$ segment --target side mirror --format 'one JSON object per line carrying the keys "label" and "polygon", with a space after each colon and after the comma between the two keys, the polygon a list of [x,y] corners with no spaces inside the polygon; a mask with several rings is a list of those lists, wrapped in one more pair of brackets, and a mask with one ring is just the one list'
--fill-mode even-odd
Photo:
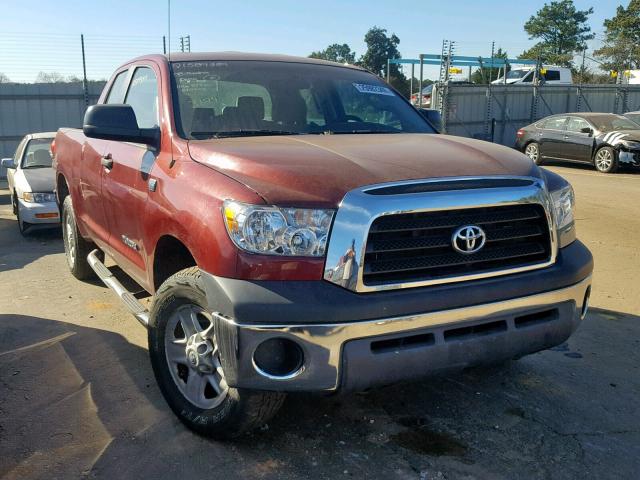
{"label": "side mirror", "polygon": [[588,127],[584,127],[580,129],[581,134],[582,133],[585,133],[589,135],[590,137],[593,133],[593,132],[592,128]]}
{"label": "side mirror", "polygon": [[442,116],[438,110],[432,109],[420,108],[418,110],[423,117],[435,128],[438,133],[441,133],[442,129]]}
{"label": "side mirror", "polygon": [[3,158],[1,161],[0,165],[4,168],[7,169],[15,169],[16,167],[14,163],[12,158]]}
{"label": "side mirror", "polygon": [[139,128],[133,108],[129,105],[115,104],[110,105],[95,105],[88,108],[85,114],[83,126],[83,132],[87,137],[108,140],[140,143],[156,147],[159,145],[160,133],[159,128]]}

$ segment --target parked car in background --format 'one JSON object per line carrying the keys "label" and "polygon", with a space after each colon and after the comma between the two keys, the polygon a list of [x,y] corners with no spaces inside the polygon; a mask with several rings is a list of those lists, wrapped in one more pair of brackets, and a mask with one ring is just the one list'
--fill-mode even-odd
{"label": "parked car in background", "polygon": [[56,134],[55,132],[29,134],[22,139],[17,148],[13,158],[2,159],[2,166],[7,169],[7,176],[13,210],[17,218],[20,231],[23,235],[28,228],[34,225],[56,225],[60,223],[59,211],[54,192],[55,182],[55,174],[52,168],[51,144]]}
{"label": "parked car in background", "polygon": [[[421,94],[422,96],[422,104],[420,105],[420,96],[417,92],[411,95],[411,103],[416,106],[420,106],[426,108],[431,108],[432,98],[436,98],[438,93],[437,90],[439,87],[439,83],[435,83],[425,86],[422,90]],[[473,85],[473,82],[466,80],[449,80],[447,83],[450,85]]]}
{"label": "parked car in background", "polygon": [[593,164],[597,170],[606,173],[614,173],[621,165],[640,166],[640,126],[624,116],[605,113],[570,113],[550,116],[517,131],[516,148],[523,152],[539,165],[548,159],[569,161]]}
{"label": "parked car in background", "polygon": [[[540,69],[538,77],[541,83],[547,85],[569,85],[573,84],[572,72],[569,68],[556,66],[544,66]],[[506,81],[503,76],[491,82],[493,84],[533,84],[535,77],[535,67],[524,67],[520,68],[514,68],[507,72]]]}
{"label": "parked car in background", "polygon": [[[573,187],[560,176],[539,168],[519,152],[496,144],[436,133],[431,123],[381,79],[361,68],[307,58],[227,52],[153,55],[138,58],[118,68],[96,104],[86,111],[83,130],[60,129],[54,149],[59,203],[63,206],[63,239],[69,270],[81,280],[96,274],[148,330],[149,354],[158,385],[172,411],[192,429],[218,438],[228,438],[265,423],[282,405],[285,392],[344,392],[415,379],[438,372],[518,357],[564,343],[581,322],[587,310],[593,265],[590,251],[576,238]],[[149,310],[106,268],[107,256],[154,298]]]}

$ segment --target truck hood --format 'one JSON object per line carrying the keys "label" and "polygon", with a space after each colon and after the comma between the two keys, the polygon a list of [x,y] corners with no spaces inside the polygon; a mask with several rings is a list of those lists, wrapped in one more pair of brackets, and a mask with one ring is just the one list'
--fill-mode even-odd
{"label": "truck hood", "polygon": [[223,173],[248,186],[264,198],[267,203],[283,206],[309,206],[336,207],[348,190],[367,185],[404,180],[460,176],[513,175],[520,176],[540,176],[539,171],[527,157],[512,149],[486,142],[460,137],[431,134],[342,134],[338,135],[308,135],[234,138],[189,141],[190,156],[196,161]]}

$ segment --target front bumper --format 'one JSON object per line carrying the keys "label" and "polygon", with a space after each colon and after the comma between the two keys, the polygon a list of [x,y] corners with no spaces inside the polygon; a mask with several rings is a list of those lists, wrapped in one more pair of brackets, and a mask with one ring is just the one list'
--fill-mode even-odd
{"label": "front bumper", "polygon": [[60,223],[60,218],[58,206],[56,202],[38,203],[24,202],[20,198],[18,207],[20,208],[20,217],[22,221],[31,224],[56,224]]}
{"label": "front bumper", "polygon": [[[357,294],[325,282],[254,282],[226,279],[203,273],[207,295],[216,324],[216,336],[228,385],[241,388],[289,391],[316,391],[361,390],[372,386],[412,379],[442,371],[517,357],[555,346],[566,340],[577,327],[585,311],[591,283],[592,257],[584,245],[577,241],[562,250],[555,265],[538,271],[452,285],[408,289],[368,294]],[[279,378],[261,373],[254,363],[254,352],[262,342],[272,338],[286,338],[294,341],[302,350],[304,358],[303,368]]]}

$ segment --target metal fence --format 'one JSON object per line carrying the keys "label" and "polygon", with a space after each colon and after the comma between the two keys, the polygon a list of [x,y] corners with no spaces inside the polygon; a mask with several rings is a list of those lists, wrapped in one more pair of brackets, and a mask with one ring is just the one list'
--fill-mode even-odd
{"label": "metal fence", "polygon": [[[62,127],[81,127],[84,114],[86,108],[84,88],[82,82],[72,83],[26,84],[0,84],[0,158],[12,157],[19,142],[24,135],[35,132],[55,131]],[[88,82],[88,104],[96,103],[105,82]],[[0,171],[0,177],[4,176],[6,172]]]}
{"label": "metal fence", "polygon": [[487,140],[509,146],[514,146],[517,129],[549,115],[570,112],[594,112],[621,113],[640,109],[640,85],[584,85],[550,86],[486,85],[465,85],[445,84],[436,89],[437,95],[442,96],[434,101],[441,101],[444,130],[450,134]]}

